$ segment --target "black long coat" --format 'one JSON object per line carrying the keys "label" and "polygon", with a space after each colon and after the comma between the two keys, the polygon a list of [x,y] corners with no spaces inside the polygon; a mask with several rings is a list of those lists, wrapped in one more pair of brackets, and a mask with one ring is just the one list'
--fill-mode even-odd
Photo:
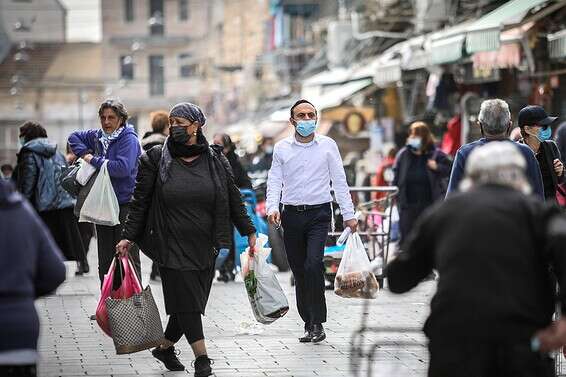
{"label": "black long coat", "polygon": [[[160,253],[166,252],[164,248],[165,243],[162,237],[166,228],[168,219],[163,213],[160,196],[163,174],[165,160],[170,159],[170,155],[166,156],[165,148],[161,146],[156,146],[140,156],[136,185],[130,206],[127,220],[124,226],[123,238],[136,242],[145,253],[156,262],[161,263]],[[233,240],[233,223],[241,234],[248,235],[256,231],[248,215],[239,191],[234,182],[234,177],[228,161],[220,150],[210,147],[207,156],[202,156],[208,159],[216,188],[217,197],[214,216],[215,221],[214,234],[214,245],[217,250],[231,247]]]}

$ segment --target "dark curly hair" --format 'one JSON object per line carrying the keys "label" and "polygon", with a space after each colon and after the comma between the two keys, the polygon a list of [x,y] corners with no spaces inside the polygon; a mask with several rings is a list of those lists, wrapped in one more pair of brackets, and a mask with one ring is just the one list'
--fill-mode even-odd
{"label": "dark curly hair", "polygon": [[47,138],[47,133],[45,129],[39,122],[31,121],[26,121],[19,129],[20,133],[20,137],[23,137],[26,143],[37,138]]}
{"label": "dark curly hair", "polygon": [[113,110],[118,116],[122,121],[122,125],[125,125],[128,118],[128,113],[123,103],[117,100],[113,99],[106,99],[100,106],[98,112],[99,117],[102,116],[104,110],[108,108]]}

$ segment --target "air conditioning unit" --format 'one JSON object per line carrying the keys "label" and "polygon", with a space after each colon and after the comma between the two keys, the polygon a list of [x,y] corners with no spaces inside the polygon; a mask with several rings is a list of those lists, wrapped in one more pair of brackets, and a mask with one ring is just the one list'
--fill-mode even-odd
{"label": "air conditioning unit", "polygon": [[346,48],[348,43],[352,38],[353,32],[351,22],[343,20],[341,21],[331,21],[328,26],[327,45],[327,55],[330,66],[334,67],[343,65],[345,53],[347,53]]}

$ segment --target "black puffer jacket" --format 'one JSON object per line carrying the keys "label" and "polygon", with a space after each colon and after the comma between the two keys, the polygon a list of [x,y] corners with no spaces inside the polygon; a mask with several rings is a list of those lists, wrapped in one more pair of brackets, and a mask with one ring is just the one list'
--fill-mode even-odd
{"label": "black puffer jacket", "polygon": [[[167,225],[168,218],[164,215],[160,199],[161,186],[167,178],[171,157],[164,146],[157,146],[142,154],[140,158],[135,190],[130,205],[128,217],[124,227],[123,238],[133,241],[140,245],[145,253],[142,244],[148,244],[147,237],[148,233],[152,234],[150,258],[161,263],[160,253],[165,252],[163,246],[165,241],[161,238]],[[247,213],[239,191],[234,182],[234,178],[228,161],[219,149],[211,146],[206,157],[209,163],[217,189],[217,202],[214,216],[215,222],[215,236],[214,245],[218,249],[231,247],[233,240],[232,222],[241,234],[248,235],[256,231]],[[152,229],[148,229],[148,219],[150,219]]]}

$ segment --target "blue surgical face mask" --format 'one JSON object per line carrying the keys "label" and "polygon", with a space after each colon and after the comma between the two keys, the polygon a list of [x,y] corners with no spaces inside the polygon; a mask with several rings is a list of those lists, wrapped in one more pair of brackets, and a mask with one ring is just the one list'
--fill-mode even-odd
{"label": "blue surgical face mask", "polygon": [[297,121],[296,131],[303,137],[307,137],[314,133],[314,132],[316,128],[316,120],[299,120],[301,121]]}
{"label": "blue surgical face mask", "polygon": [[419,137],[409,137],[407,141],[407,145],[411,147],[416,150],[418,150],[421,148],[422,144],[422,139]]}
{"label": "blue surgical face mask", "polygon": [[540,129],[539,129],[537,137],[541,142],[544,141],[551,139],[552,133],[551,127],[544,127]]}
{"label": "blue surgical face mask", "polygon": [[25,143],[25,138],[23,137],[19,137],[19,142],[20,146],[23,146]]}

